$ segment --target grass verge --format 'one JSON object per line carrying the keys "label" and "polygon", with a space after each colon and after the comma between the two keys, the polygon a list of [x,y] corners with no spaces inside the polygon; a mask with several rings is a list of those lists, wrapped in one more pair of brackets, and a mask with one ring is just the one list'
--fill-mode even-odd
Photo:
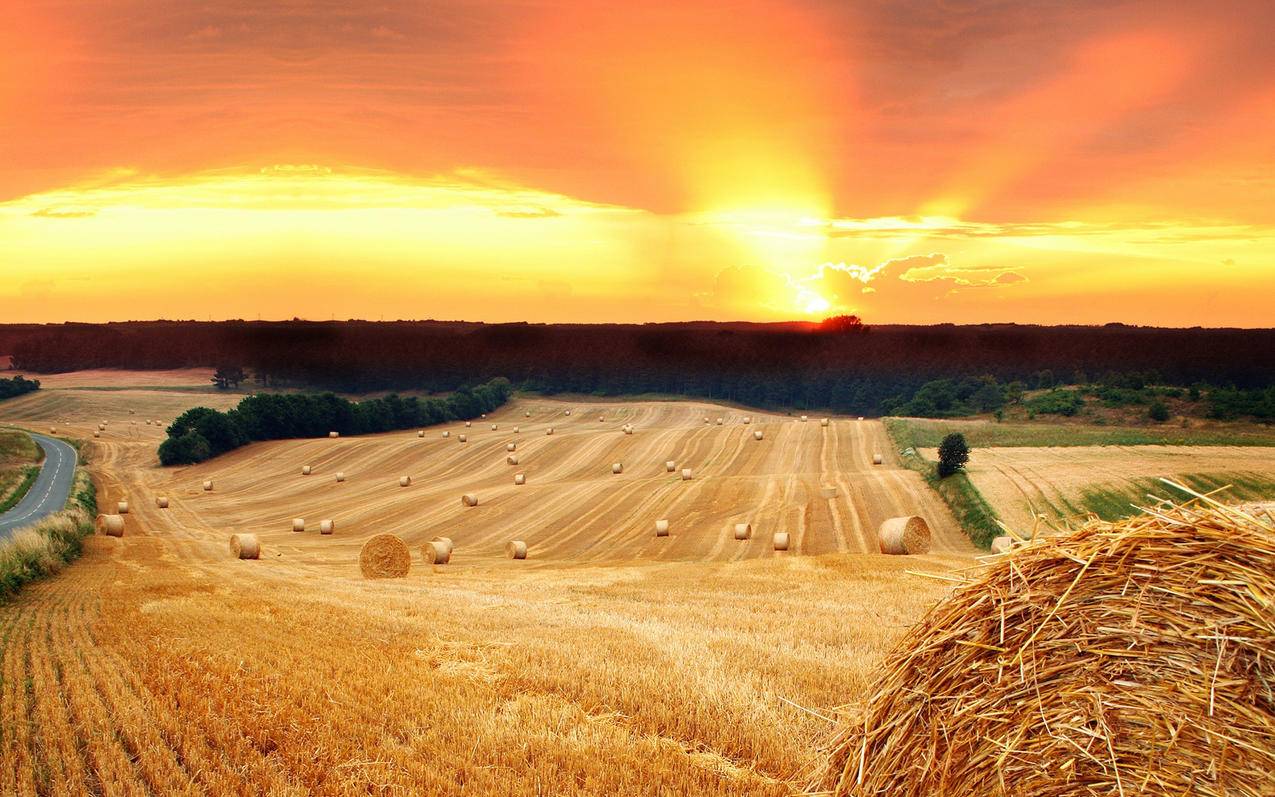
{"label": "grass verge", "polygon": [[9,511],[21,501],[29,491],[39,474],[41,469],[38,465],[22,467],[21,476],[15,488],[0,501],[0,514]]}
{"label": "grass verge", "polygon": [[0,544],[0,603],[10,598],[29,582],[60,571],[63,566],[81,555],[84,537],[93,533],[96,510],[95,488],[86,471],[80,467],[76,473],[71,496],[65,509],[28,528],[17,531]]}
{"label": "grass verge", "polygon": [[895,418],[884,418],[883,422],[905,466],[920,473],[926,481],[943,499],[973,543],[979,548],[988,549],[993,539],[1003,533],[998,523],[998,517],[994,510],[981,494],[963,470],[942,480],[936,475],[936,464],[919,455],[914,426],[907,420]]}
{"label": "grass verge", "polygon": [[1275,446],[1275,433],[1258,430],[1203,428],[1154,428],[1124,427],[1051,422],[1027,423],[998,423],[983,421],[892,418],[883,420],[890,424],[907,426],[911,444],[918,448],[936,448],[945,435],[954,432],[962,433],[971,447],[1102,446],[1161,445],[1270,446]]}
{"label": "grass verge", "polygon": [[[1094,513],[1104,520],[1113,521],[1134,515],[1140,511],[1135,505],[1145,506],[1151,503],[1148,494],[1181,500],[1186,496],[1157,479],[1149,478],[1124,483],[1115,489],[1096,489],[1083,492],[1080,500],[1084,511]],[[1245,473],[1176,474],[1172,479],[1200,493],[1209,493],[1224,487],[1229,487],[1218,498],[1223,501],[1275,501],[1275,481],[1265,474]]]}

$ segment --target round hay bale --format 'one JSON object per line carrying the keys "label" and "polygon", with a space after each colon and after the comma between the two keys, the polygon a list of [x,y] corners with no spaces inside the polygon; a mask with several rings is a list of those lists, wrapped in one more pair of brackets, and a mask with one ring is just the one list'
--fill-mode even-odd
{"label": "round hay bale", "polygon": [[883,455],[879,453],[874,453],[873,458],[873,465],[883,465]]}
{"label": "round hay bale", "polygon": [[145,425],[151,425],[151,420],[149,419],[144,419]]}
{"label": "round hay bale", "polygon": [[829,419],[827,418],[822,418],[820,422],[821,427],[828,427],[830,423]]}
{"label": "round hay bale", "polygon": [[621,474],[623,470],[623,464],[618,462],[612,464],[611,469],[612,474]]}
{"label": "round hay bale", "polygon": [[519,463],[519,457],[516,455],[508,455],[507,458],[507,465],[512,466],[517,466]]}
{"label": "round hay bale", "polygon": [[789,532],[777,532],[773,534],[772,542],[774,550],[777,551],[787,551],[789,548]]}
{"label": "round hay bale", "polygon": [[568,409],[565,412],[566,417],[571,415],[571,411],[572,410]]}
{"label": "round hay bale", "polygon": [[232,534],[229,542],[231,553],[236,559],[247,560],[259,559],[261,550],[260,542],[255,534],[247,533]]}
{"label": "round hay bale", "polygon": [[680,476],[682,481],[692,480],[693,476],[693,471],[689,468],[682,468]]}
{"label": "round hay bale", "polygon": [[369,538],[362,546],[359,558],[360,569],[364,578],[372,579],[405,577],[410,571],[411,560],[410,551],[404,542],[394,534],[382,533]]}
{"label": "round hay bale", "polygon": [[515,475],[514,480],[514,485],[524,485],[526,480],[525,474],[520,473]]}
{"label": "round hay bale", "polygon": [[417,433],[417,437],[420,438],[424,438],[425,434],[424,430],[419,430]]}
{"label": "round hay bale", "polygon": [[412,481],[410,476],[404,475],[406,476],[401,476],[398,483],[400,487],[407,487],[411,485]]}
{"label": "round hay bale", "polygon": [[524,417],[529,418],[531,417],[531,415],[530,411],[525,411],[524,416]]}
{"label": "round hay bale", "polygon": [[205,480],[202,485],[203,491],[213,491],[214,487],[212,480]]}
{"label": "round hay bale", "polygon": [[425,563],[433,565],[445,565],[449,562],[452,551],[452,547],[450,541],[443,541],[437,539],[427,542],[421,546],[422,557]]}
{"label": "round hay bale", "polygon": [[752,529],[751,528],[751,523],[735,523],[733,530],[734,540],[747,540],[751,538]]}
{"label": "round hay bale", "polygon": [[301,474],[304,476],[308,476],[312,474],[312,466],[306,465],[301,467]]}
{"label": "round hay bale", "polygon": [[808,418],[806,415],[802,415],[801,417],[800,415],[800,423],[804,423],[808,422]]}
{"label": "round hay bale", "polygon": [[98,430],[103,432],[106,428],[106,424],[103,422],[98,425]]}
{"label": "round hay bale", "polygon": [[462,505],[468,507],[474,507],[478,506],[479,500],[476,494],[471,493],[467,493],[461,496]]}
{"label": "round hay bale", "polygon": [[753,434],[753,438],[758,441],[762,441],[764,436],[762,430],[754,430]]}
{"label": "round hay bale", "polygon": [[165,509],[169,508],[169,499],[166,497],[156,497],[156,505],[158,509]]}
{"label": "round hay bale", "polygon": [[49,433],[52,434],[56,434],[58,428],[54,427],[50,427],[49,429]]}
{"label": "round hay bale", "polygon": [[480,416],[482,419],[486,419],[486,417],[487,417],[485,413],[481,413]]}
{"label": "round hay bale", "polygon": [[666,472],[676,472],[676,465],[675,461],[669,461],[665,462]]}
{"label": "round hay bale", "polygon": [[463,425],[467,428],[471,428],[472,424],[470,421],[466,421]]}
{"label": "round hay bale", "polygon": [[881,525],[878,532],[878,542],[881,553],[893,555],[910,555],[927,553],[931,546],[931,531],[926,521],[918,516],[904,516],[886,519]]}
{"label": "round hay bale", "polygon": [[445,545],[449,555],[454,549],[454,545],[453,541],[450,537],[440,536],[434,536],[431,541],[443,543]]}
{"label": "round hay bale", "polygon": [[338,471],[335,475],[335,481],[339,483],[345,481],[345,476],[344,472]]}
{"label": "round hay bale", "polygon": [[507,452],[514,452],[516,449],[516,443],[511,442],[506,445]]}
{"label": "round hay bale", "polygon": [[743,420],[741,421],[746,425],[751,424],[751,417],[749,416],[744,416]]}
{"label": "round hay bale", "polygon": [[511,559],[522,560],[527,558],[528,550],[527,544],[523,541],[519,540],[509,542],[506,546],[506,556]]}
{"label": "round hay bale", "polygon": [[516,426],[512,430],[514,434],[519,434],[520,432],[520,427]]}
{"label": "round hay bale", "polygon": [[999,536],[994,538],[991,544],[990,549],[993,554],[1000,554],[1009,552],[1013,547],[1014,538],[1010,536]]}
{"label": "round hay bale", "polygon": [[292,521],[292,532],[305,532],[305,523],[304,519],[300,518],[294,518]]}
{"label": "round hay bale", "polygon": [[864,419],[864,417],[862,416],[858,416],[857,420],[859,421],[863,421]]}
{"label": "round hay bale", "polygon": [[458,437],[458,441],[461,443],[467,443],[467,435],[465,434],[459,434]]}
{"label": "round hay bale", "polygon": [[722,426],[724,422],[722,417],[718,417],[716,420],[716,425],[721,426]]}
{"label": "round hay bale", "polygon": [[124,533],[125,525],[124,519],[121,515],[115,514],[99,514],[96,519],[96,529],[97,533],[115,537],[122,537]]}
{"label": "round hay bale", "polygon": [[129,513],[129,504],[127,500],[122,500],[117,503],[117,514],[123,515]]}
{"label": "round hay bale", "polygon": [[331,439],[336,439],[340,436],[339,432],[335,431],[330,431],[327,436]]}
{"label": "round hay bale", "polygon": [[498,425],[493,423],[490,428],[493,432],[498,430]]}
{"label": "round hay bale", "polygon": [[101,434],[100,435],[100,431],[94,431],[93,433],[93,437],[96,438],[100,438]]}
{"label": "round hay bale", "polygon": [[821,486],[820,491],[821,497],[825,499],[833,499],[837,497],[838,493],[838,488],[835,486]]}
{"label": "round hay bale", "polygon": [[332,535],[335,530],[335,524],[333,520],[329,519],[324,519],[320,521],[320,535]]}
{"label": "round hay bale", "polygon": [[546,435],[553,435],[554,433],[554,429],[553,427],[549,427],[546,431]]}
{"label": "round hay bale", "polygon": [[599,422],[605,422],[605,417],[604,415],[599,417]]}
{"label": "round hay bale", "polygon": [[445,431],[441,433],[443,437],[446,438],[450,437],[450,431]]}
{"label": "round hay bale", "polygon": [[1242,795],[1249,797],[1272,794],[1271,732],[1275,725],[1275,703],[1271,698],[1275,633],[1270,604],[1275,591],[1275,527],[1202,502],[1179,506],[1161,501],[1154,512],[1111,523],[1095,519],[1076,530],[991,560],[913,625],[883,662],[877,682],[864,693],[872,696],[832,744],[824,772],[808,791],[835,795]]}
{"label": "round hay bale", "polygon": [[670,525],[668,519],[660,519],[655,522],[655,537],[665,537],[669,536],[669,531]]}

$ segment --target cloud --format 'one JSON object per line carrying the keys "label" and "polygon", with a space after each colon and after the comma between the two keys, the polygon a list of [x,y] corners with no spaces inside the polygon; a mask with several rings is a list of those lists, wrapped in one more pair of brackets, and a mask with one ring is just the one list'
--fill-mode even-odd
{"label": "cloud", "polygon": [[524,207],[495,210],[496,215],[507,218],[512,218],[531,219],[560,217],[561,213],[550,208],[539,206],[533,207]]}
{"label": "cloud", "polygon": [[43,208],[29,214],[34,217],[64,219],[92,217],[96,215],[96,211],[91,209],[64,208]]}

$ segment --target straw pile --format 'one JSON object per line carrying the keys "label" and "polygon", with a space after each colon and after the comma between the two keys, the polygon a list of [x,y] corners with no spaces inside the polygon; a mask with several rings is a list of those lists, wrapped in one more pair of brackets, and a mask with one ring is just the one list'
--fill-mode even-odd
{"label": "straw pile", "polygon": [[1114,523],[1094,519],[1074,532],[1026,544],[959,587],[900,641],[862,712],[832,744],[827,765],[812,788],[834,795],[1209,795],[1270,796],[1275,778],[1275,524],[1202,499],[1180,507],[1164,500],[1141,515]]}
{"label": "straw pile", "polygon": [[655,537],[668,537],[670,525],[668,519],[660,519],[655,522]]}
{"label": "straw pile", "polygon": [[762,430],[754,430],[753,435],[754,439],[758,441],[762,440],[764,436]]}
{"label": "straw pile", "polygon": [[748,540],[751,536],[751,525],[748,523],[737,523],[734,527],[734,539],[739,540]]}
{"label": "straw pile", "polygon": [[369,538],[361,548],[359,560],[360,569],[364,578],[399,578],[404,577],[409,573],[411,560],[409,548],[397,535],[382,533]]}
{"label": "straw pile", "polygon": [[305,532],[305,523],[304,519],[300,518],[294,518],[292,522],[292,532]]}
{"label": "straw pile", "polygon": [[422,544],[421,551],[423,560],[428,564],[435,565],[445,565],[449,562],[452,550],[450,541],[445,542],[438,539]]}
{"label": "straw pile", "polygon": [[462,495],[461,500],[463,506],[470,507],[478,506],[479,502],[478,498],[476,494],[467,493],[467,494]]}
{"label": "straw pile", "polygon": [[775,551],[787,551],[789,547],[789,534],[786,532],[777,532],[773,534],[773,546]]}
{"label": "straw pile", "polygon": [[129,513],[129,504],[127,500],[122,500],[117,503],[117,514],[122,515]]}
{"label": "straw pile", "polygon": [[229,544],[232,555],[237,559],[259,559],[261,549],[259,541],[255,534],[244,533],[231,535]]}
{"label": "straw pile", "polygon": [[723,418],[719,417],[716,420],[716,425],[720,426],[723,425]]}
{"label": "straw pile", "polygon": [[682,468],[680,475],[682,480],[691,480],[693,477],[693,473],[692,469],[688,468]]}
{"label": "straw pile", "polygon": [[528,550],[527,544],[524,541],[517,540],[509,542],[506,546],[506,556],[511,559],[526,559]]}
{"label": "straw pile", "polygon": [[515,485],[525,485],[525,474],[520,473],[515,475],[514,480]]}
{"label": "straw pile", "polygon": [[99,514],[96,519],[96,529],[97,533],[115,537],[123,537],[125,525],[123,516],[116,514]]}
{"label": "straw pile", "polygon": [[325,519],[320,521],[320,535],[331,535],[334,533],[335,527],[334,521],[330,519]]}
{"label": "straw pile", "polygon": [[206,480],[203,482],[202,489],[205,491],[213,491],[213,482],[210,480]]}
{"label": "straw pile", "polygon": [[878,540],[881,553],[895,555],[927,554],[931,545],[931,531],[925,520],[918,516],[904,516],[886,519],[881,525],[878,532]]}
{"label": "straw pile", "polygon": [[169,499],[166,497],[156,497],[156,505],[158,509],[167,509],[169,506]]}
{"label": "straw pile", "polygon": [[514,434],[519,434],[520,432],[520,427],[516,426],[512,430]]}

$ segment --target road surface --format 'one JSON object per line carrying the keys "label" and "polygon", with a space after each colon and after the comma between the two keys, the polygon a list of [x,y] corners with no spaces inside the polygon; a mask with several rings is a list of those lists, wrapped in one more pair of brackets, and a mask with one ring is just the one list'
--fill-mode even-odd
{"label": "road surface", "polygon": [[43,449],[45,456],[42,468],[34,483],[24,498],[13,508],[0,516],[0,541],[4,540],[17,529],[29,526],[65,507],[72,488],[77,460],[77,452],[73,447],[62,441],[36,433],[29,433],[33,440]]}

